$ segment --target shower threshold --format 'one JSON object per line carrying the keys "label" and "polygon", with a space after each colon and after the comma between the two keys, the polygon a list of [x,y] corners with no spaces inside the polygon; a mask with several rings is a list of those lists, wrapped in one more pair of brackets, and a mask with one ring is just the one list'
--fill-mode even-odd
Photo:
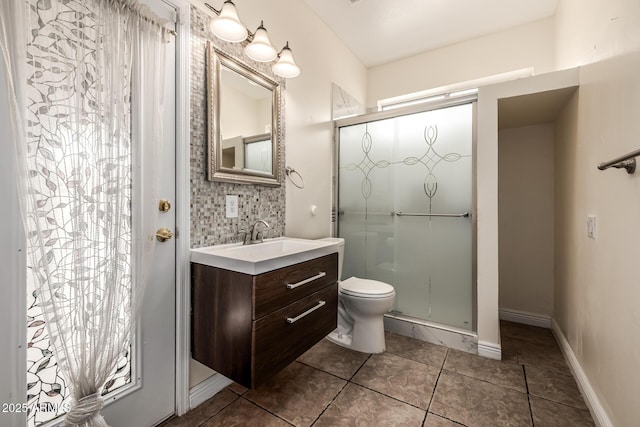
{"label": "shower threshold", "polygon": [[384,329],[390,332],[417,339],[434,344],[474,354],[478,354],[477,334],[471,331],[435,323],[397,313],[391,312],[384,315]]}

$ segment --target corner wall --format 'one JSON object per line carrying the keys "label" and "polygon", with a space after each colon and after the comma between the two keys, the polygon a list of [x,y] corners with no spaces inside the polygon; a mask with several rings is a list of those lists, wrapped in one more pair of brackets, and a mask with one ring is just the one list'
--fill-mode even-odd
{"label": "corner wall", "polygon": [[481,87],[478,94],[476,179],[477,183],[477,270],[478,342],[479,354],[487,357],[500,358],[500,336],[498,315],[499,307],[499,242],[498,163],[498,103],[499,99],[578,86],[579,75],[577,68]]}
{"label": "corner wall", "polygon": [[499,130],[499,260],[499,309],[503,310],[531,315],[550,320],[553,310],[554,272],[554,123]]}
{"label": "corner wall", "polygon": [[636,0],[560,0],[555,14],[554,31],[556,36],[555,45],[555,60],[557,69],[561,69],[579,66],[600,61],[640,49],[640,3]]}
{"label": "corner wall", "polygon": [[[556,147],[556,265],[554,319],[566,339],[600,404],[614,426],[636,425],[640,417],[640,408],[637,404],[637,385],[640,381],[640,309],[640,288],[637,268],[640,257],[640,174],[629,175],[623,170],[613,169],[598,171],[595,165],[639,148],[640,123],[637,116],[640,111],[640,52],[586,66],[581,68],[579,96],[575,96],[559,121]],[[597,219],[597,233],[595,241],[586,236],[586,215],[595,215]]]}
{"label": "corner wall", "polygon": [[[595,415],[602,425],[624,426],[637,425],[640,418],[640,407],[637,403],[637,385],[640,381],[640,282],[638,278],[638,262],[640,255],[640,173],[629,175],[618,169],[602,171],[595,169],[597,164],[640,148],[640,7],[638,0],[561,0],[556,15],[557,61],[560,66],[584,64],[580,72],[580,90],[563,113],[556,129],[556,236],[555,245],[556,263],[554,317],[555,326],[564,335],[600,406]],[[592,214],[597,216],[597,238],[593,240],[586,237],[586,216]]]}

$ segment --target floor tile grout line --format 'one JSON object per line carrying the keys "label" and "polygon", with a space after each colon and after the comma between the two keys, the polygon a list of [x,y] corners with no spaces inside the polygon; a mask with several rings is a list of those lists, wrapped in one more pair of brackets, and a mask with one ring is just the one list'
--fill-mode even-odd
{"label": "floor tile grout line", "polygon": [[[228,404],[225,405],[217,411],[212,415],[207,418],[203,421],[197,424],[197,427],[199,427],[203,425],[216,416],[229,406],[239,398],[241,397],[233,392],[231,393],[235,394],[235,398],[231,400]],[[212,398],[209,399],[213,399],[213,396]]]}
{"label": "floor tile grout line", "polygon": [[365,361],[360,365],[347,381],[350,382],[353,380],[353,379],[361,369],[365,366],[368,361],[372,358],[373,354],[369,354]]}
{"label": "floor tile grout line", "polygon": [[311,424],[310,427],[311,427],[317,423],[318,421],[326,411],[335,401],[338,397],[340,395],[350,382],[350,381],[347,380],[340,390],[333,398],[329,403],[321,412]]}
{"label": "floor tile grout line", "polygon": [[[526,390],[524,393],[522,390],[520,390],[501,384],[497,384],[493,382],[483,379],[464,374],[459,372],[453,371],[446,369],[443,368],[442,370],[451,373],[463,376],[467,378],[479,381],[485,383],[504,388],[524,394],[527,394]],[[525,383],[525,390],[526,388],[526,381]]]}
{"label": "floor tile grout line", "polygon": [[[442,374],[446,360],[449,354],[449,349],[447,349],[444,360],[443,362],[435,382],[434,385],[431,397],[427,406],[427,414],[431,408],[436,391],[438,383]],[[426,421],[426,416],[425,418],[425,423]]]}
{"label": "floor tile grout line", "polygon": [[362,367],[370,357],[371,356],[370,354],[367,358],[350,378],[346,379],[324,369],[316,366],[311,365],[307,363],[297,360],[295,361],[297,362],[314,369],[326,374],[330,375],[343,381],[350,381],[355,375]]}
{"label": "floor tile grout line", "polygon": [[239,398],[243,399],[251,404],[252,404],[281,420],[293,427],[296,425],[292,423],[278,415],[266,408],[265,408],[256,402],[252,401],[248,399],[243,396],[239,396]]}
{"label": "floor tile grout line", "polygon": [[529,391],[529,389],[525,365],[522,365],[522,369],[525,380],[526,393],[527,397],[527,402],[528,402],[531,425],[535,427],[535,424],[534,420],[532,407],[531,402],[531,395]]}
{"label": "floor tile grout line", "polygon": [[586,412],[590,412],[588,408],[578,408],[574,406],[564,403],[560,402],[547,398],[543,397],[533,394],[530,395],[530,396],[550,402],[554,404],[560,405],[567,408],[574,409],[580,411]]}
{"label": "floor tile grout line", "polygon": [[389,354],[411,361],[425,365],[431,367],[438,369],[442,369],[444,365],[446,357],[446,354],[448,354],[448,348],[444,347],[447,351],[447,353],[445,353],[445,358],[442,363],[439,367],[434,365],[434,364],[427,363],[413,359],[407,357],[396,353],[390,352],[392,351],[387,350],[383,353],[378,353],[381,354],[385,354],[385,353]]}
{"label": "floor tile grout line", "polygon": [[392,399],[396,401],[413,407],[418,409],[422,411],[427,411],[425,409],[408,402],[402,400],[398,398],[384,393],[380,391],[376,390],[364,385],[360,384],[356,382],[349,381],[349,383],[373,392],[378,394]]}

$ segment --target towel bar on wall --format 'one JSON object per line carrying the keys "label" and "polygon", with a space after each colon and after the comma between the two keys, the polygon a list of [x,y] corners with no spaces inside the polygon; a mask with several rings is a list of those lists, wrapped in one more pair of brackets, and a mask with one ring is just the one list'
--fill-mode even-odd
{"label": "towel bar on wall", "polygon": [[614,159],[607,162],[600,163],[598,166],[598,170],[603,170],[607,169],[611,167],[620,168],[625,168],[628,174],[634,174],[636,167],[636,162],[635,157],[640,155],[640,149],[639,149]]}

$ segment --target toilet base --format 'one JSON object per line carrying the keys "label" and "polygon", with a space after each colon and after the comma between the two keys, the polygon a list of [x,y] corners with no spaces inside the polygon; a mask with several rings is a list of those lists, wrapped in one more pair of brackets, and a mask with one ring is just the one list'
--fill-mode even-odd
{"label": "toilet base", "polygon": [[[369,321],[360,326],[357,321],[353,326],[352,334],[345,333],[339,326],[326,337],[329,341],[346,348],[359,352],[376,354],[385,352],[386,348],[382,315],[379,320]],[[352,339],[355,335],[356,339]]]}

